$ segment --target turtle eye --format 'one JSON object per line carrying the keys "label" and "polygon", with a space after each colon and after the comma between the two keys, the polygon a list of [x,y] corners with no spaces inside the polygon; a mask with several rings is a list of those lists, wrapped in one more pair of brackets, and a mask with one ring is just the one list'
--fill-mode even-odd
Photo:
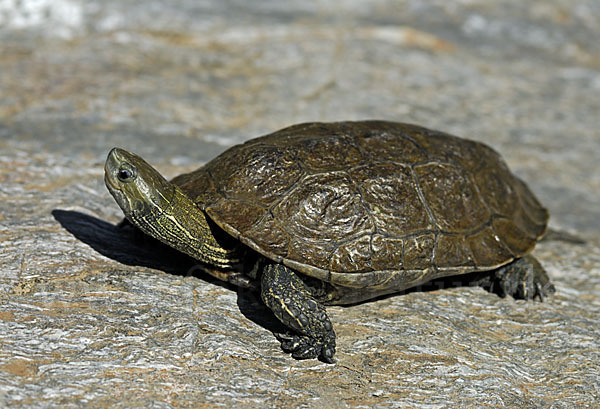
{"label": "turtle eye", "polygon": [[118,179],[122,181],[123,182],[128,182],[134,179],[134,172],[130,169],[126,167],[121,167],[118,171],[117,175]]}

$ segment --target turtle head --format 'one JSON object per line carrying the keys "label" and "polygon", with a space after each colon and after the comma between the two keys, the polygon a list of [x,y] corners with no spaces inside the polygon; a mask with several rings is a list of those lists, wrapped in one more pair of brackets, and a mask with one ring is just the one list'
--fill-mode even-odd
{"label": "turtle head", "polygon": [[105,165],[105,183],[108,189],[129,220],[140,227],[139,224],[152,215],[163,213],[171,205],[174,193],[174,187],[155,169],[140,157],[134,154],[119,148],[113,148],[109,153]]}
{"label": "turtle head", "polygon": [[[208,264],[222,268],[229,268],[240,263],[239,247],[236,241],[233,245],[227,240],[217,239],[203,212],[181,189],[166,180],[162,175],[139,156],[118,148],[114,148],[109,152],[105,165],[105,182],[108,189],[130,222],[147,234],[180,251]],[[217,278],[223,278],[215,272]]]}

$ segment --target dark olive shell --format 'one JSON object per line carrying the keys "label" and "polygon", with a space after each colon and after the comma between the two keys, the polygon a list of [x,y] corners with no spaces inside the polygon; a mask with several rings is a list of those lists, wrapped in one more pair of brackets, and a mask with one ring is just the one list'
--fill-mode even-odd
{"label": "dark olive shell", "polygon": [[231,148],[195,172],[179,176],[173,180],[224,230],[259,253],[308,275],[341,286],[361,288],[405,288],[436,277],[497,268],[530,251],[546,228],[548,214],[525,184],[510,172],[498,153],[486,145],[413,125],[381,121],[310,123],[295,125]]}

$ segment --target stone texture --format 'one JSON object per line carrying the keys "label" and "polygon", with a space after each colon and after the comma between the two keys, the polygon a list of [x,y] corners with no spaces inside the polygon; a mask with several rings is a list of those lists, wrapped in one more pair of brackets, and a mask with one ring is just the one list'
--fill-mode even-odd
{"label": "stone texture", "polygon": [[[17,408],[74,407],[307,407],[600,407],[600,176],[600,41],[600,4],[596,1],[384,1],[289,2],[265,1],[98,2],[78,0],[0,0],[0,406]],[[338,336],[337,364],[329,365],[314,361],[295,361],[283,353],[270,331],[278,327],[254,294],[225,286],[201,273],[189,259],[115,228],[121,213],[103,186],[103,160],[112,145],[138,152],[170,177],[193,169],[232,144],[299,121],[377,118],[413,122],[483,141],[497,148],[551,211],[551,227],[568,231],[588,240],[584,246],[553,240],[538,244],[534,253],[548,270],[558,293],[543,304],[502,299],[475,287],[409,293],[351,307],[329,307]]]}

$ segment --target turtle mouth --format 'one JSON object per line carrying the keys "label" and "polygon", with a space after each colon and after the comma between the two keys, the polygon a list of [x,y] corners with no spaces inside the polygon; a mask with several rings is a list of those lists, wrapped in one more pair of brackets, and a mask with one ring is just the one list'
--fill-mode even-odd
{"label": "turtle mouth", "polygon": [[112,190],[120,190],[117,184],[114,179],[115,170],[118,166],[119,161],[116,157],[117,152],[117,148],[113,148],[109,153],[106,160],[104,168],[105,173],[104,176],[104,180],[107,187],[112,194]]}
{"label": "turtle mouth", "polygon": [[111,174],[108,170],[105,174],[104,179],[106,187],[126,216],[130,213],[130,204],[126,196],[122,190],[117,186],[113,183],[113,178],[111,178]]}
{"label": "turtle mouth", "polygon": [[112,179],[107,172],[105,172],[104,179],[105,185],[107,186],[108,190],[112,192],[113,191],[118,190],[118,187],[113,183]]}

